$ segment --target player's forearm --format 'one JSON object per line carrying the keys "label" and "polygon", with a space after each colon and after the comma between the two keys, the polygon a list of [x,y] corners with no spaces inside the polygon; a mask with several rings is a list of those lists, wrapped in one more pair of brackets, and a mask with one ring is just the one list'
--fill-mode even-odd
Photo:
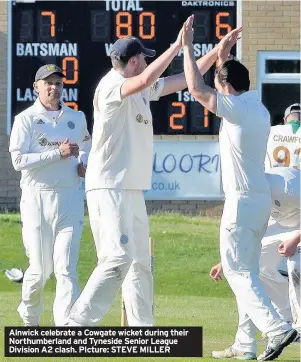
{"label": "player's forearm", "polygon": [[291,242],[293,246],[297,247],[300,242],[300,231],[299,229],[293,237],[292,236]]}
{"label": "player's forearm", "polygon": [[195,61],[194,52],[192,46],[184,46],[184,65],[185,75],[189,91],[192,96],[200,103],[212,113],[216,113],[217,107],[217,98],[216,91],[212,88],[206,85],[202,76],[199,71]]}
{"label": "player's forearm", "polygon": [[56,162],[61,159],[61,155],[59,149],[48,151],[40,153],[30,153],[22,154],[21,152],[17,151],[11,153],[12,162],[13,166],[16,171],[20,171],[33,169],[42,166],[44,166],[51,163]]}
{"label": "player's forearm", "polygon": [[177,45],[172,44],[170,48],[169,48],[159,57],[146,68],[141,75],[144,83],[146,87],[148,87],[152,85],[162,74],[166,69],[173,59],[177,54],[179,49]]}
{"label": "player's forearm", "polygon": [[[187,84],[184,72],[182,73],[171,76],[165,78],[165,83],[163,91],[160,97],[180,91],[186,88],[187,88]],[[209,70],[216,60],[217,58],[218,48],[216,47],[213,49],[204,56],[201,58],[196,62],[197,66],[199,72],[203,75]]]}
{"label": "player's forearm", "polygon": [[195,60],[194,51],[192,47],[190,46],[185,46],[184,49],[184,67],[185,75],[189,92],[193,95],[196,92],[200,92],[204,89],[205,85],[203,78],[199,71],[198,67]]}
{"label": "player's forearm", "polygon": [[199,71],[202,75],[206,74],[207,72],[217,60],[218,56],[218,46],[216,46],[210,51],[202,57],[198,59],[196,63]]}
{"label": "player's forearm", "polygon": [[227,57],[218,57],[217,59],[216,66],[218,67],[222,65],[220,64],[222,64],[229,58]]}

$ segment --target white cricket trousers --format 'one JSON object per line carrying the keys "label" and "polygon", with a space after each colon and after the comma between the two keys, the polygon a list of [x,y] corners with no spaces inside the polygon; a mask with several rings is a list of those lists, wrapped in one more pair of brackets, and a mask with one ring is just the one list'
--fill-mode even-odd
{"label": "white cricket trousers", "polygon": [[84,194],[78,189],[38,190],[32,188],[22,189],[22,195],[20,207],[21,214],[23,242],[29,261],[29,266],[24,275],[22,290],[22,302],[17,309],[25,325],[37,326],[42,309],[42,292],[46,282],[54,271],[56,279],[56,292],[53,307],[53,313],[55,326],[64,326],[71,307],[80,294],[80,289],[78,283],[77,268],[78,256],[83,225],[84,211]]}
{"label": "white cricket trousers", "polygon": [[235,295],[238,307],[239,321],[238,329],[233,347],[241,351],[252,352],[256,353],[256,328],[265,333],[270,337],[278,335],[290,329],[289,325],[281,319],[272,305],[269,298],[259,277],[259,264],[261,248],[261,240],[266,230],[271,208],[271,198],[269,194],[246,193],[246,194],[234,193],[226,196],[220,230],[220,246],[221,260],[224,274],[231,288]]}
{"label": "white cricket trousers", "polygon": [[[279,225],[274,219],[270,219],[268,228],[262,241],[262,246],[260,262],[260,278],[264,284],[266,290],[276,310],[283,320],[293,323],[293,327],[297,329],[296,320],[296,313],[293,319],[291,311],[295,312],[299,309],[294,296],[299,292],[294,289],[299,286],[292,282],[289,283],[289,278],[292,281],[294,270],[298,275],[298,267],[300,269],[300,262],[298,259],[298,253],[291,258],[281,257],[278,251],[278,248],[281,242],[290,239],[295,235],[299,228],[289,228]],[[280,274],[278,270],[282,270],[288,273],[288,269],[292,270],[288,278]],[[296,258],[296,264],[288,266],[290,265]]]}
{"label": "white cricket trousers", "polygon": [[97,252],[98,264],[94,270],[79,298],[71,309],[69,325],[77,325],[92,326],[97,324],[109,310],[119,290],[122,286],[124,300],[129,326],[150,326],[154,325],[153,312],[153,281],[148,239],[149,235],[149,226],[143,192],[138,190],[99,189],[87,192],[87,200],[91,227]]}
{"label": "white cricket trousers", "polygon": [[300,277],[300,263],[301,249],[301,245],[299,244],[296,252],[293,256],[289,257],[287,262],[289,279],[289,293],[292,312],[293,320],[293,326],[298,332],[301,336],[301,303],[300,298],[301,300]]}

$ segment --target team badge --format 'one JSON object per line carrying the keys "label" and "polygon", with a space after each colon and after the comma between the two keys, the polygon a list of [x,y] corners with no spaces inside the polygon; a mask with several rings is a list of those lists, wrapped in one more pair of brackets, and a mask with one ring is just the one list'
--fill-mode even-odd
{"label": "team badge", "polygon": [[51,71],[55,70],[55,65],[49,65],[45,68],[49,71]]}
{"label": "team badge", "polygon": [[44,138],[44,137],[40,139],[39,142],[40,146],[44,147],[47,146],[48,142],[46,138]]}
{"label": "team badge", "polygon": [[70,120],[67,124],[70,129],[74,129],[75,128],[75,124],[71,121]]}
{"label": "team badge", "polygon": [[157,80],[153,85],[153,91],[156,92],[158,90],[159,86],[159,80]]}
{"label": "team badge", "polygon": [[138,123],[142,123],[143,121],[143,116],[140,114],[139,113],[136,117],[136,120]]}
{"label": "team badge", "polygon": [[120,238],[120,240],[121,244],[125,244],[128,243],[128,236],[124,234],[122,234]]}

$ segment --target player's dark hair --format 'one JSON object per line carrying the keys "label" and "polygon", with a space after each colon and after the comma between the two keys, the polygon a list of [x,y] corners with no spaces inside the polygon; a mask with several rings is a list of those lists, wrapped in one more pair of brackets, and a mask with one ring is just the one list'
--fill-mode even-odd
{"label": "player's dark hair", "polygon": [[110,55],[112,63],[114,69],[124,69],[127,65],[130,58],[131,57],[126,57],[118,56],[115,51],[112,51],[112,53]]}
{"label": "player's dark hair", "polygon": [[224,62],[219,68],[217,75],[219,83],[223,86],[228,82],[233,88],[236,92],[248,91],[250,87],[250,83],[249,72],[247,68],[242,64],[238,60],[231,59]]}

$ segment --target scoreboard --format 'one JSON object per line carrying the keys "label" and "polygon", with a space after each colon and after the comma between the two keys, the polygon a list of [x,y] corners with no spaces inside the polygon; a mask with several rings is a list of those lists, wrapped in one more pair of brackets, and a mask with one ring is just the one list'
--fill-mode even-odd
{"label": "scoreboard", "polygon": [[[37,68],[48,63],[54,63],[61,67],[66,76],[64,82],[63,101],[69,106],[85,112],[90,132],[93,124],[93,114],[92,103],[94,91],[99,81],[111,68],[110,51],[113,44],[119,37],[134,36],[140,38],[144,45],[157,51],[157,56],[163,53],[176,39],[178,32],[189,15],[195,14],[194,35],[194,50],[196,58],[203,56],[215,46],[223,36],[237,26],[237,1],[149,1],[127,0],[85,1],[27,1],[9,2],[9,46],[10,50],[8,84],[9,99],[8,106],[8,128],[10,128],[15,115],[31,105],[37,96],[32,86]],[[162,98],[157,102],[151,102],[153,117],[154,134],[218,134],[220,119],[196,102],[186,89]],[[180,73],[183,69],[183,52],[181,49],[163,75],[164,76]],[[213,85],[214,69],[211,69],[205,76],[206,83]],[[232,55],[236,55],[235,48]]]}

